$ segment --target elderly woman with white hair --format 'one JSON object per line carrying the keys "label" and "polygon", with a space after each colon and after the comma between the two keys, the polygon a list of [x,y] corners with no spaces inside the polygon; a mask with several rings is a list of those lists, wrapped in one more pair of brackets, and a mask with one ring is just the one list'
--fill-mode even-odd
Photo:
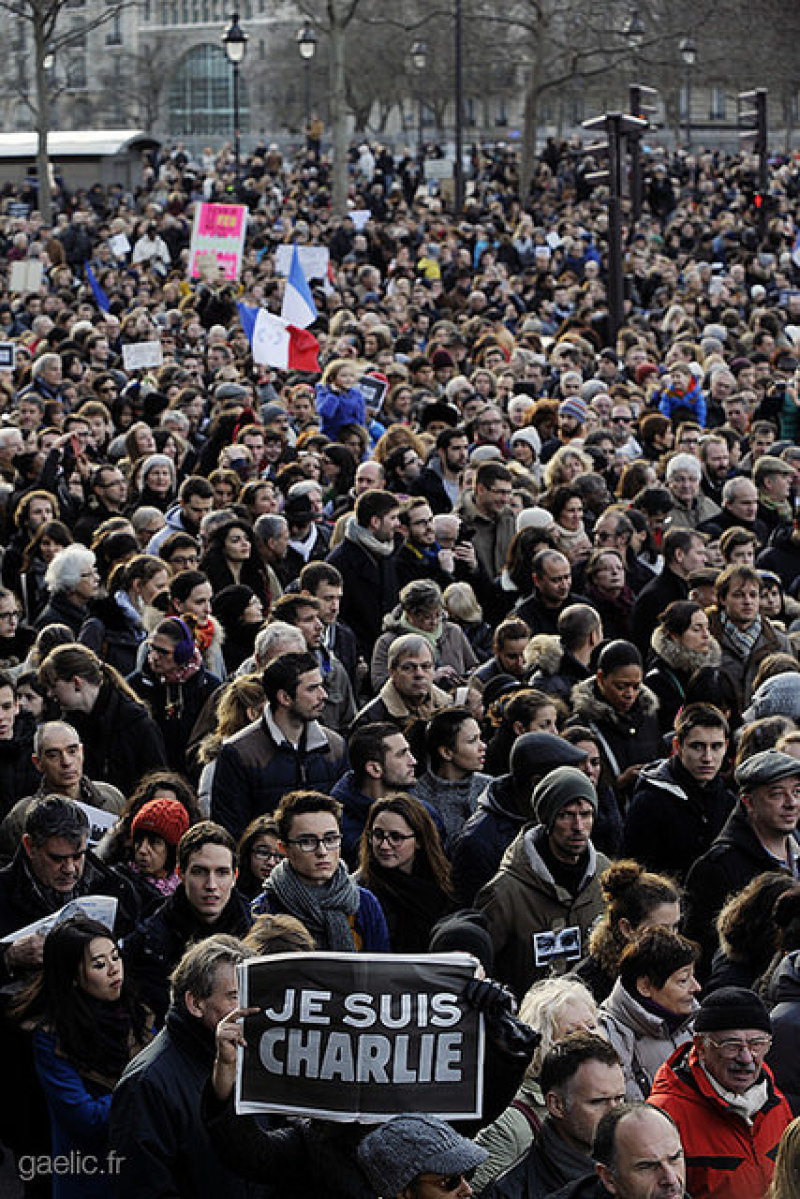
{"label": "elderly woman with white hair", "polygon": [[89,601],[97,595],[101,583],[94,552],[81,545],[71,544],[62,549],[54,556],[45,573],[45,582],[49,595],[48,603],[36,619],[34,626],[38,631],[51,624],[64,624],[72,630],[76,638],[88,614]]}
{"label": "elderly woman with white hair", "polygon": [[547,979],[534,985],[525,995],[517,1015],[521,1021],[539,1032],[542,1038],[532,1057],[523,1082],[513,1101],[494,1122],[481,1129],[474,1142],[489,1152],[489,1159],[479,1168],[474,1180],[474,1192],[479,1195],[530,1148],[547,1111],[538,1080],[544,1058],[555,1043],[576,1031],[600,1032],[597,1006],[589,990],[576,979],[561,977]]}
{"label": "elderly woman with white hair", "polygon": [[667,487],[672,497],[672,507],[668,519],[668,526],[697,529],[702,523],[720,515],[721,510],[715,502],[701,491],[701,480],[702,474],[700,462],[692,453],[678,453],[671,458],[667,466],[665,477]]}

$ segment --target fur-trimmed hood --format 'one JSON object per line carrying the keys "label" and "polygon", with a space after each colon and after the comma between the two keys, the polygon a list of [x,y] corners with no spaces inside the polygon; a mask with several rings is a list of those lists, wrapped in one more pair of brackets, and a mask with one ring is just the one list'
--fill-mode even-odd
{"label": "fur-trimmed hood", "polygon": [[565,653],[564,647],[559,636],[551,634],[536,634],[529,642],[525,652],[525,662],[531,671],[539,670],[544,674],[550,676],[558,673]]}
{"label": "fur-trimmed hood", "polygon": [[667,634],[663,627],[657,626],[651,637],[651,647],[654,652],[669,668],[690,676],[695,670],[706,666],[717,667],[721,660],[721,648],[716,640],[712,637],[707,653],[689,650]]}
{"label": "fur-trimmed hood", "polygon": [[[625,732],[629,729],[631,721],[628,713],[618,713],[609,702],[604,699],[597,688],[595,677],[576,683],[571,692],[571,704],[574,717],[581,717],[590,721],[611,723]],[[632,712],[649,716],[657,714],[659,704],[656,694],[643,684]]]}

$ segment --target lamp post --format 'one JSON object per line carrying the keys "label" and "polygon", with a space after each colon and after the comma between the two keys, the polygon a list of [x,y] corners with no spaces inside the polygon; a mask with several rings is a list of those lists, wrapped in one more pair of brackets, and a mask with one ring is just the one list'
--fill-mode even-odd
{"label": "lamp post", "polygon": [[310,90],[310,67],[316,51],[317,37],[310,21],[306,20],[305,25],[297,32],[296,39],[300,56],[304,63],[305,81],[305,121],[307,135],[310,124],[311,111]]}
{"label": "lamp post", "polygon": [[[641,216],[642,202],[642,173],[641,168],[640,133],[636,130],[627,137],[630,160],[631,237]],[[634,80],[638,80],[638,53],[646,34],[646,29],[638,8],[634,7],[622,30],[632,52]],[[641,105],[641,86],[636,82],[629,86],[629,106],[631,115],[639,117]]]}
{"label": "lamp post", "polygon": [[427,44],[423,41],[414,41],[410,51],[411,62],[418,79],[418,156],[420,183],[422,179],[425,154],[424,143],[424,129],[423,125],[424,111],[422,92],[422,78],[427,66]]}
{"label": "lamp post", "polygon": [[455,153],[456,157],[455,168],[455,208],[456,216],[460,217],[463,210],[464,196],[463,149],[463,15],[462,0],[455,0]]}
{"label": "lamp post", "polygon": [[239,80],[240,66],[245,56],[248,36],[240,26],[238,13],[234,13],[227,28],[223,32],[221,39],[226,56],[233,69],[234,144],[234,165],[235,183],[238,191],[240,181],[240,111]]}
{"label": "lamp post", "polygon": [[696,61],[697,53],[696,45],[690,36],[682,38],[679,47],[682,59],[686,67],[686,131],[687,149],[691,149],[692,139],[691,129],[692,69]]}

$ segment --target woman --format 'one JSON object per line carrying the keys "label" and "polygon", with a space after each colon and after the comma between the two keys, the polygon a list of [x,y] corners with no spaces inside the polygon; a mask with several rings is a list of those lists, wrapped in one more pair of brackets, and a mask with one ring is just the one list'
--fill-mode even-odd
{"label": "woman", "polygon": [[430,579],[418,579],[407,583],[400,592],[400,607],[383,619],[384,632],[375,643],[370,672],[373,689],[376,693],[389,678],[388,655],[390,646],[399,636],[409,633],[420,634],[431,645],[435,667],[433,681],[439,686],[450,688],[465,680],[478,665],[478,661],[466,636],[459,626],[444,617],[442,593],[438,585]]}
{"label": "woman", "polygon": [[774,1175],[765,1199],[795,1199],[800,1191],[800,1118],[795,1118],[785,1129],[778,1146]]}
{"label": "woman", "polygon": [[678,1047],[691,1040],[694,1021],[699,1005],[695,997],[700,990],[693,968],[699,956],[699,946],[667,928],[655,927],[647,930],[625,947],[620,959],[620,973],[610,995],[599,1007],[600,1024],[621,1059],[626,1080],[626,1099],[632,1103],[647,1100],[657,1070]]}
{"label": "woman", "polygon": [[138,461],[132,470],[131,481],[131,495],[127,511],[132,511],[141,506],[152,506],[164,512],[175,502],[177,484],[175,463],[172,457],[164,453],[153,453]]}
{"label": "woman", "polygon": [[115,786],[125,795],[130,794],[144,773],[167,766],[167,759],[161,732],[150,716],[145,706],[119,673],[86,647],[78,644],[66,644],[52,649],[40,666],[40,679],[80,735],[84,748],[84,772],[90,778],[98,778]]}
{"label": "woman", "polygon": [[602,875],[600,880],[604,907],[603,914],[590,933],[588,956],[575,968],[575,973],[591,991],[598,1004],[607,998],[619,973],[620,959],[626,945],[650,927],[661,926],[677,932],[681,918],[681,892],[675,883],[665,876],[646,871],[637,861],[621,859],[613,863]]}
{"label": "woman", "polygon": [[465,823],[476,810],[478,799],[491,781],[491,776],[483,771],[486,749],[478,722],[467,707],[451,707],[436,713],[429,721],[425,733],[425,746],[428,768],[418,781],[414,789],[415,795],[439,815],[444,829],[443,839],[446,851],[450,853]]}
{"label": "woman", "polygon": [[215,767],[223,742],[262,716],[266,698],[259,676],[254,673],[233,678],[223,692],[217,708],[215,728],[203,738],[198,753],[198,759],[203,768],[198,786],[199,802],[205,815],[210,814],[210,803]]}
{"label": "woman", "polygon": [[168,617],[160,621],[150,636],[148,654],[144,667],[130,676],[129,683],[135,693],[146,703],[162,735],[170,768],[182,773],[188,773],[186,751],[192,729],[206,701],[221,684],[221,680],[207,672],[190,629],[184,621],[176,617]]}
{"label": "woman", "polygon": [[[279,846],[279,833],[274,817],[267,815],[262,815],[255,818],[248,826],[243,833],[238,846],[239,873],[237,879],[237,889],[249,899],[253,900],[259,895],[274,866],[285,857]],[[261,919],[279,919],[279,917],[261,917]],[[313,940],[308,947],[313,948]]]}
{"label": "woman", "polygon": [[324,448],[321,457],[321,463],[325,489],[323,495],[326,515],[331,516],[347,502],[350,491],[354,484],[356,467],[352,454],[342,445],[332,444]]}
{"label": "woman", "polygon": [[407,795],[400,794],[378,800],[372,805],[361,842],[358,881],[376,896],[386,917],[391,951],[399,953],[421,953],[427,951],[433,925],[454,908],[448,863],[432,818],[419,800]]}
{"label": "woman", "polygon": [[526,1071],[525,1079],[512,1102],[493,1123],[483,1128],[475,1138],[475,1143],[489,1152],[489,1158],[475,1175],[475,1192],[482,1193],[492,1181],[505,1171],[528,1151],[548,1111],[538,1082],[544,1058],[556,1042],[576,1031],[598,1032],[598,1016],[597,1007],[590,993],[582,983],[570,978],[551,978],[536,984],[526,993],[519,1010],[519,1019],[539,1032],[542,1038]]}
{"label": "woman", "polygon": [[[729,897],[715,920],[719,946],[712,958],[711,973],[703,988],[706,995],[723,986],[737,986],[755,990],[760,981],[768,983],[784,952],[779,949],[782,939],[782,927],[777,918],[778,902],[786,892],[792,892],[795,905],[799,893],[796,881],[790,875],[776,871],[769,871],[758,875],[742,889]],[[784,916],[789,909],[783,908]]]}
{"label": "woman", "polygon": [[584,509],[583,501],[579,492],[573,488],[565,486],[557,488],[549,498],[547,507],[554,517],[555,522],[549,529],[549,539],[555,548],[562,552],[573,566],[583,563],[592,552],[592,544],[586,532],[583,521]]}
{"label": "woman", "polygon": [[508,772],[510,752],[517,737],[528,732],[539,732],[558,733],[558,725],[565,712],[564,705],[552,696],[532,688],[524,688],[502,696],[491,705],[489,711],[490,722],[496,729],[488,745],[486,756],[486,768],[489,775],[497,776]]}
{"label": "woman", "polygon": [[187,810],[177,799],[157,798],[149,801],[142,806],[131,821],[131,840],[128,861],[117,865],[116,869],[132,881],[141,902],[141,918],[147,916],[178,888],[180,880],[177,870],[177,850],[181,837],[189,829],[190,819]]}
{"label": "woman", "polygon": [[54,520],[47,522],[39,527],[25,548],[22,559],[21,571],[18,583],[20,595],[23,603],[26,623],[33,625],[47,603],[48,593],[45,576],[48,567],[59,550],[73,544],[73,538],[69,529],[63,522]]}
{"label": "woman", "polygon": [[183,776],[168,770],[152,770],[144,775],[128,799],[116,822],[104,835],[97,849],[97,855],[110,865],[124,863],[129,857],[132,838],[132,824],[135,817],[146,804],[154,800],[168,800],[179,803],[187,813],[190,825],[197,823],[204,815],[200,810],[195,792]]}
{"label": "woman", "polygon": [[672,730],[678,711],[686,703],[686,688],[693,673],[704,666],[718,667],[721,659],[720,647],[710,632],[708,619],[703,608],[693,601],[679,600],[671,603],[659,616],[659,623],[651,636],[651,654],[648,660],[645,683],[656,696],[659,704],[658,717],[662,732],[666,734]]}
{"label": "woman", "polygon": [[[65,1160],[106,1161],[108,1124],[113,1090],[127,1064],[152,1037],[152,1016],[131,998],[117,943],[104,925],[79,914],[58,923],[45,937],[41,974],[14,1006],[15,1016],[33,1031],[33,1053],[36,1073],[45,1096],[50,1117],[53,1156]],[[77,1171],[53,1174],[53,1199],[110,1199],[114,1187],[112,1174]]]}
{"label": "woman", "polygon": [[227,674],[232,676],[244,661],[253,655],[255,638],[264,621],[264,610],[262,602],[252,588],[244,584],[235,584],[222,589],[212,600],[212,611],[222,628],[224,636],[223,655]]}
{"label": "woman", "polygon": [[265,609],[269,607],[270,599],[266,576],[262,567],[251,528],[242,520],[238,518],[215,529],[209,538],[208,547],[201,561],[200,569],[205,572],[215,593],[234,584],[245,584],[255,592]]}
{"label": "woman", "polygon": [[615,640],[607,644],[600,653],[595,676],[575,685],[572,692],[572,713],[568,724],[587,726],[600,740],[603,760],[602,779],[614,786],[618,798],[624,796],[634,784],[643,765],[662,756],[662,740],[657,716],[658,702],[653,692],[643,685],[643,669],[641,655],[633,644],[624,640]]}
{"label": "woman", "polygon": [[592,552],[586,567],[585,575],[586,579],[585,594],[588,601],[600,613],[604,635],[609,639],[624,638],[630,629],[634,597],[633,592],[626,582],[625,565],[622,555],[616,549],[602,548]]}
{"label": "woman", "polygon": [[[211,673],[221,678],[226,674],[222,645],[223,636],[221,627],[211,613],[213,590],[207,576],[201,571],[193,569],[180,570],[170,580],[168,614],[178,616],[186,621],[190,628],[197,646],[203,656],[204,664]],[[144,657],[140,656],[139,666],[143,665]]]}
{"label": "woman", "polygon": [[165,563],[158,557],[142,554],[114,568],[109,579],[108,594],[89,603],[90,614],[82,626],[78,638],[79,643],[86,645],[126,677],[136,669],[138,648],[147,635],[143,620],[145,611],[161,595],[167,592],[169,577]]}
{"label": "woman", "polygon": [[46,570],[44,580],[49,593],[49,600],[34,622],[34,627],[39,631],[49,624],[58,623],[68,625],[76,638],[89,613],[89,603],[98,593],[100,580],[95,554],[83,545],[68,545],[56,553]]}

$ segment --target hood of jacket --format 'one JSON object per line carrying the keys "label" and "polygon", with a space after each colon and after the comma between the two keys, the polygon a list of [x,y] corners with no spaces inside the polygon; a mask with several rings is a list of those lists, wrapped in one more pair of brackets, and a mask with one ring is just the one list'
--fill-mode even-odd
{"label": "hood of jacket", "polygon": [[559,636],[548,634],[537,634],[529,642],[526,653],[527,664],[532,671],[539,670],[544,674],[550,676],[558,673],[564,656],[566,652]]}
{"label": "hood of jacket", "polygon": [[637,790],[640,783],[646,782],[649,786],[668,793],[684,801],[688,798],[685,790],[675,778],[670,768],[671,758],[664,758],[645,765],[640,772],[637,784]]}
{"label": "hood of jacket", "polygon": [[786,955],[780,963],[769,985],[769,1002],[775,1005],[782,1003],[791,1003],[796,1004],[800,999],[800,951],[796,950]]}
{"label": "hood of jacket", "polygon": [[593,676],[576,684],[571,691],[571,703],[574,715],[593,721],[613,724],[622,731],[626,731],[630,728],[631,718],[639,714],[646,716],[654,715],[658,709],[658,700],[654,692],[642,684],[636,703],[629,713],[619,713],[601,696]]}
{"label": "hood of jacket", "polygon": [[687,649],[667,634],[663,627],[658,626],[654,631],[651,638],[651,646],[656,655],[671,669],[690,675],[697,669],[706,666],[718,666],[721,660],[721,649],[715,638],[710,641],[708,650],[704,653]]}
{"label": "hood of jacket", "polygon": [[544,825],[537,825],[521,832],[505,852],[499,869],[524,886],[533,887],[557,899],[559,903],[571,907],[597,872],[597,855],[593,845],[589,841],[587,866],[576,896],[557,884],[539,852],[538,845],[547,834]]}
{"label": "hood of jacket", "polygon": [[510,773],[499,776],[492,780],[477,800],[477,808],[481,810],[494,813],[519,822],[520,826],[530,821],[531,817],[530,811],[526,814],[520,813],[515,805],[512,790],[512,777]]}

